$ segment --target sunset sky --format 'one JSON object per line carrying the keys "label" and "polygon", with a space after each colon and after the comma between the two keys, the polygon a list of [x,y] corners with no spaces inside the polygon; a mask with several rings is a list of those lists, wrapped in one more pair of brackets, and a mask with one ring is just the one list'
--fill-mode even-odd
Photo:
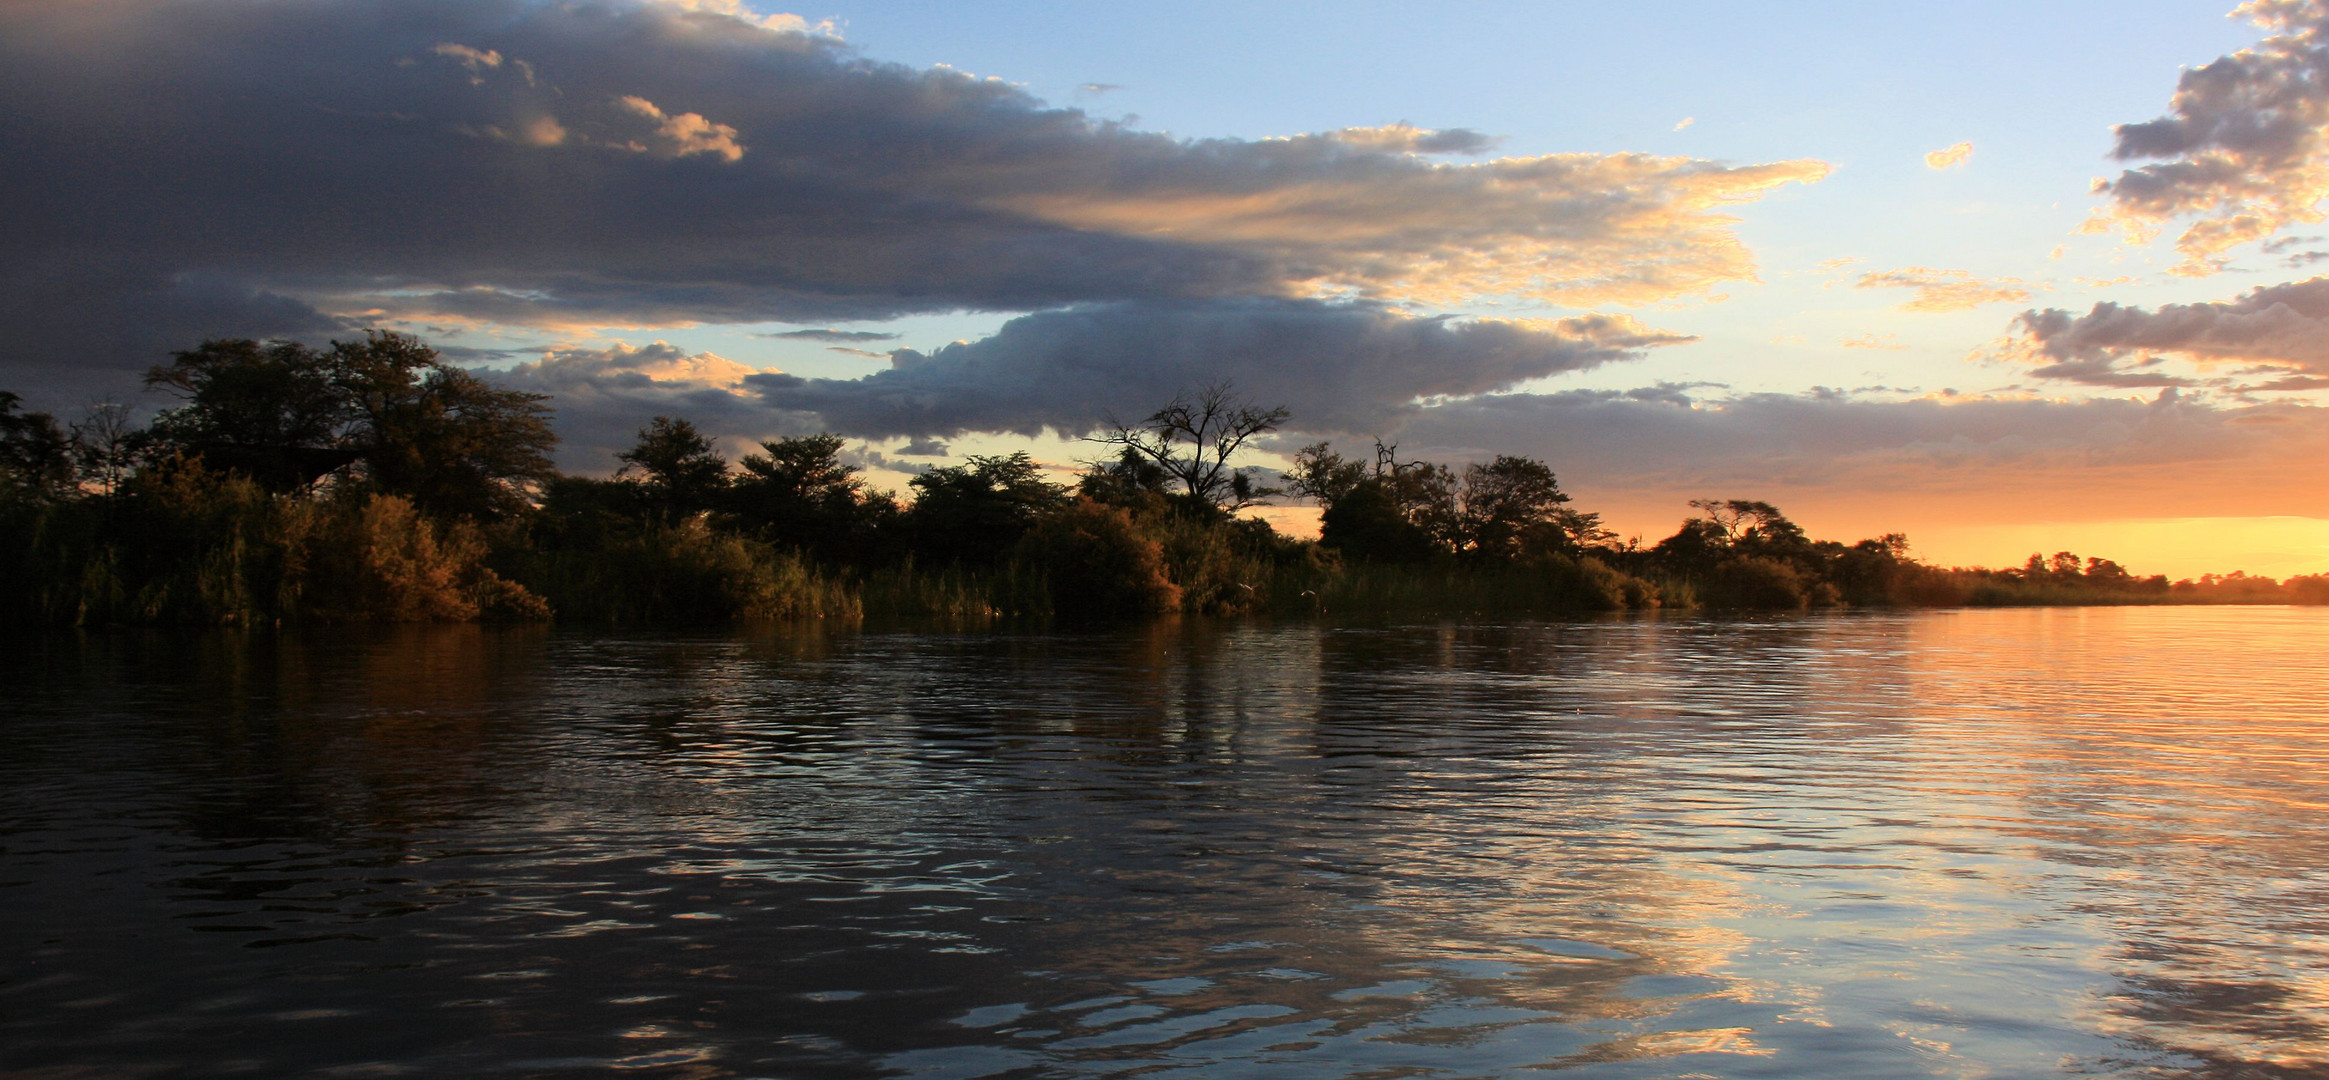
{"label": "sunset sky", "polygon": [[1075,440],[1106,414],[1139,417],[1184,388],[1230,379],[1251,398],[1293,410],[1279,452],[1323,438],[1362,454],[1377,435],[1408,457],[1457,462],[1512,452],[1546,460],[1582,506],[1653,542],[1707,495],[1770,500],[1824,539],[1906,531],[1925,560],[1999,565],[2062,547],[2156,573],[2329,571],[2329,276],[2329,8],[2320,0],[2132,0],[1945,4],[848,3],[786,15],[727,0],[543,3],[468,0],[0,1],[2,388],[69,418],[90,402],[135,394],[137,372],[205,338],[412,332],[511,385],[554,394],[567,469],[602,471],[650,415],[682,415],[731,440],[839,431],[884,487],[961,455],[1024,447],[1066,468],[1098,451]]}

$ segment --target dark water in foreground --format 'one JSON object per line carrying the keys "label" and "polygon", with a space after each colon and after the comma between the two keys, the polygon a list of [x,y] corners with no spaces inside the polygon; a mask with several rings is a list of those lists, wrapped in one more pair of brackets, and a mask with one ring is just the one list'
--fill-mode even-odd
{"label": "dark water in foreground", "polygon": [[2298,1077],[2329,1072],[2329,610],[2101,609],[1381,628],[1170,624],[1111,636],[775,632],[680,638],[465,628],[283,639],[153,634],[20,641],[0,657],[0,1075],[1479,1077]]}

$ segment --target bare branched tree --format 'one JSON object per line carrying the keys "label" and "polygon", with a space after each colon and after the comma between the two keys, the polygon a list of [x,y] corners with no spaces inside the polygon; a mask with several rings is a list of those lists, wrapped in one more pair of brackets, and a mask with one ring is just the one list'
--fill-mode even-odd
{"label": "bare branched tree", "polygon": [[99,494],[110,496],[116,493],[122,481],[134,468],[141,446],[140,432],[131,421],[131,411],[124,405],[112,402],[100,402],[88,406],[82,421],[72,425],[70,434],[75,461],[84,482],[95,486]]}
{"label": "bare branched tree", "polygon": [[1126,424],[1110,416],[1105,419],[1110,430],[1091,439],[1102,444],[1121,447],[1151,461],[1183,485],[1191,498],[1228,510],[1237,510],[1282,492],[1258,485],[1253,479],[1254,469],[1231,467],[1230,460],[1252,438],[1276,430],[1291,414],[1286,407],[1261,408],[1245,403],[1227,381],[1202,388],[1193,396],[1183,393],[1138,424]]}

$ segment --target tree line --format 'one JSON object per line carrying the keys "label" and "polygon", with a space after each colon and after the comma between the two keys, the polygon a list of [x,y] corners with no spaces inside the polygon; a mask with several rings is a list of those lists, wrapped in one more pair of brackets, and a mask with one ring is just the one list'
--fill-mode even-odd
{"label": "tree line", "polygon": [[[2065,552],[2005,570],[1940,569],[1915,561],[1897,533],[1848,544],[1813,539],[1768,502],[1700,499],[1674,534],[1654,544],[1618,540],[1597,515],[1575,507],[1546,463],[1509,454],[1459,468],[1407,459],[1378,441],[1371,458],[1349,459],[1323,443],[1303,448],[1276,478],[1237,459],[1289,420],[1287,409],[1247,403],[1227,384],[1191,391],[1135,422],[1110,421],[1091,440],[1102,452],[1066,485],[1024,452],[971,457],[912,477],[904,495],[872,489],[831,433],[767,440],[732,463],[686,418],[654,417],[607,478],[560,474],[546,397],[492,386],[408,335],[379,332],[319,349],[287,341],[209,340],[145,374],[145,384],[176,402],[140,429],[121,405],[101,405],[67,425],[0,391],[0,618],[10,623],[212,623],[499,618],[664,621],[869,615],[1132,617],[1161,612],[1517,613],[1664,607],[1779,609],[1840,605],[2329,601],[2329,576],[2279,581],[2236,575],[2173,583]],[[1322,509],[1319,539],[1292,539],[1237,511],[1280,497],[1307,498]]]}

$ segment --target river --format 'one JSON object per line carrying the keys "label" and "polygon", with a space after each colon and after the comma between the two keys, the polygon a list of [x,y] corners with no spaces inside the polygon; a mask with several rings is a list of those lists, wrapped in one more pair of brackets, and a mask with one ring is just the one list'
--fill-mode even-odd
{"label": "river", "polygon": [[1393,625],[1172,621],[1107,633],[784,628],[689,634],[466,626],[283,634],[108,632],[10,639],[0,659],[0,1076],[1305,1077],[2324,1077],[2329,1063],[2329,609],[2111,608]]}

